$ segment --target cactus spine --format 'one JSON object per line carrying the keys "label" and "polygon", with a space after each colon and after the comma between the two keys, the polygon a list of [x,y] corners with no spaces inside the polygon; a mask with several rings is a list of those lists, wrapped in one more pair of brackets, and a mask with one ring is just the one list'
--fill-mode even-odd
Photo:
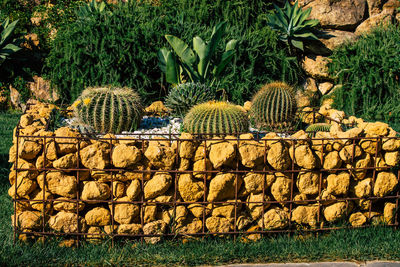
{"label": "cactus spine", "polygon": [[189,132],[195,134],[201,133],[216,134],[232,134],[248,132],[249,128],[249,121],[246,112],[241,107],[225,102],[210,101],[195,106],[190,110],[184,119],[184,129]]}
{"label": "cactus spine", "polygon": [[273,130],[280,129],[291,126],[295,117],[296,109],[297,109],[294,92],[294,88],[283,82],[275,82],[264,85],[253,97],[250,113],[250,117],[257,127],[266,128]]}
{"label": "cactus spine", "polygon": [[329,132],[332,125],[327,123],[316,123],[308,126],[305,131],[308,133],[319,132]]}
{"label": "cactus spine", "polygon": [[166,106],[171,109],[173,114],[183,118],[189,110],[195,105],[209,101],[215,98],[215,94],[205,85],[200,83],[194,83],[190,82],[188,83],[180,84],[172,88],[167,97],[165,103]]}
{"label": "cactus spine", "polygon": [[143,109],[139,95],[133,90],[129,88],[121,88],[109,86],[108,87],[92,88],[88,88],[82,92],[81,96],[74,102],[73,106],[75,116],[84,124],[91,126],[96,131],[102,133],[120,133],[123,131],[132,131],[137,128],[141,120],[143,113]]}

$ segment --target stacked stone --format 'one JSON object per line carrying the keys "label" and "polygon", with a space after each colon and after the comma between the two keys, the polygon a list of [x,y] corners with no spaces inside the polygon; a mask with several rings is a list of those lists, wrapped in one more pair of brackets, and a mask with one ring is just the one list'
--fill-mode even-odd
{"label": "stacked stone", "polygon": [[[182,134],[179,142],[160,139],[154,140],[134,140],[127,138],[115,139],[114,135],[107,135],[100,139],[85,139],[75,130],[65,127],[60,128],[53,132],[46,131],[43,123],[38,123],[33,114],[25,114],[21,118],[19,134],[33,136],[22,138],[14,139],[14,144],[10,151],[10,162],[14,163],[10,176],[10,196],[17,199],[15,225],[25,232],[41,230],[71,234],[78,232],[89,233],[89,239],[99,238],[111,233],[120,235],[159,234],[193,234],[205,232],[218,233],[236,231],[251,231],[288,229],[294,226],[312,228],[320,227],[324,224],[347,220],[354,226],[360,226],[370,222],[394,223],[395,199],[368,200],[368,197],[382,197],[394,194],[398,183],[397,175],[389,169],[399,164],[400,139],[395,139],[397,133],[385,123],[360,123],[357,127],[344,132],[339,126],[333,125],[330,133],[318,132],[315,139],[310,139],[304,130],[284,139],[273,133],[268,134],[260,140],[255,140],[252,134],[201,141],[186,133]],[[146,237],[145,241],[153,243],[159,241],[160,237]],[[352,168],[375,167],[375,171]],[[18,163],[18,168],[29,169],[16,172],[14,168]],[[317,138],[327,138],[324,142]],[[351,200],[343,198],[359,198]]]}

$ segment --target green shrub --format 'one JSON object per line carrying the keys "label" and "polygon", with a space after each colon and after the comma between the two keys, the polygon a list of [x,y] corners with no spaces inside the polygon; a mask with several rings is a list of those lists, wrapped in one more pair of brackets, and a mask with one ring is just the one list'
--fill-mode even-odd
{"label": "green shrub", "polygon": [[215,93],[207,85],[199,83],[185,83],[176,86],[171,89],[165,101],[165,105],[171,110],[173,115],[180,117],[184,117],[189,110],[194,106],[201,103],[215,99]]}
{"label": "green shrub", "polygon": [[74,113],[80,122],[91,127],[96,131],[102,133],[120,133],[123,131],[133,131],[138,127],[143,115],[143,109],[140,98],[136,92],[129,88],[119,88],[111,86],[106,87],[94,88],[88,88],[84,90],[78,100],[73,103]]}
{"label": "green shrub", "polygon": [[247,114],[242,108],[230,103],[222,101],[220,102],[211,101],[194,106],[185,117],[183,124],[184,130],[190,133],[199,134],[205,133],[218,135],[221,134],[232,134],[245,133],[249,131],[249,123]]}
{"label": "green shrub", "polygon": [[353,44],[348,44],[339,48],[334,51],[329,69],[332,76],[336,76],[337,82],[343,86],[334,92],[334,107],[343,110],[349,115],[354,115],[359,116],[367,120],[381,120],[392,121],[399,120],[400,104],[399,106],[400,96],[400,31],[399,27],[390,25],[386,27],[378,27],[369,34],[361,36],[359,40]]}
{"label": "green shrub", "polygon": [[267,25],[263,16],[271,10],[271,4],[256,0],[243,1],[239,0],[228,1],[216,0],[164,0],[158,7],[143,3],[139,4],[133,1],[115,6],[112,10],[112,14],[105,16],[99,15],[84,21],[76,21],[60,29],[54,42],[47,63],[48,76],[64,99],[70,101],[75,99],[85,87],[106,84],[113,84],[135,88],[148,101],[165,96],[169,88],[158,66],[157,50],[168,45],[164,37],[166,33],[179,37],[188,44],[199,32],[201,38],[206,39],[211,35],[212,27],[221,21],[227,21],[226,35],[221,40],[221,46],[217,47],[217,54],[222,54],[225,48],[222,44],[226,44],[228,40],[237,39],[239,48],[232,64],[221,75],[220,88],[224,89],[230,101],[242,103],[250,97],[256,88],[268,81],[281,80],[294,84],[302,79],[302,72],[296,58],[288,57],[287,48],[278,43],[277,36]]}

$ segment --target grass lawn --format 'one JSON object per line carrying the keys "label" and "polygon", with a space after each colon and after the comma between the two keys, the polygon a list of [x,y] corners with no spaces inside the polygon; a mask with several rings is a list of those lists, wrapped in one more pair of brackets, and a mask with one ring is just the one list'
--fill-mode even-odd
{"label": "grass lawn", "polygon": [[58,247],[56,241],[49,241],[44,244],[27,244],[21,243],[13,244],[13,234],[11,224],[12,202],[7,193],[9,187],[8,176],[8,150],[11,144],[12,130],[18,121],[18,114],[1,113],[0,118],[1,136],[0,149],[1,160],[0,185],[0,265],[15,266],[78,265],[194,265],[256,262],[321,261],[350,260],[354,261],[379,260],[400,260],[400,231],[382,227],[374,228],[350,230],[343,230],[302,238],[295,236],[282,235],[268,236],[258,242],[246,243],[232,240],[208,239],[189,242],[184,244],[180,241],[168,241],[155,245],[143,245],[129,241],[117,243],[115,247],[111,248],[109,241],[99,245],[86,244],[76,249]]}

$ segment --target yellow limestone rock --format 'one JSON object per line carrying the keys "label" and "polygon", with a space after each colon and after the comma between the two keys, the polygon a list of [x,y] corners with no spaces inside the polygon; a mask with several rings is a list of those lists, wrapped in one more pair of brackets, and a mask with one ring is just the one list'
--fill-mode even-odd
{"label": "yellow limestone rock", "polygon": [[266,174],[249,172],[245,175],[243,179],[244,183],[244,186],[246,194],[252,193],[256,194],[262,192],[263,190],[263,185],[265,190],[266,190],[274,183],[275,179],[275,175],[271,174]]}
{"label": "yellow limestone rock", "polygon": [[146,158],[150,161],[151,165],[159,169],[162,169],[167,170],[172,169],[175,163],[176,157],[176,153],[175,149],[171,147],[152,144],[146,150],[144,154]]}
{"label": "yellow limestone rock", "polygon": [[157,236],[153,237],[146,237],[144,238],[146,243],[150,243],[153,244],[157,243],[161,240],[161,236],[165,233],[167,229],[167,225],[164,221],[160,220],[156,221],[154,221],[144,225],[143,229],[143,233],[147,235],[153,234],[156,235],[160,235],[160,237]]}
{"label": "yellow limestone rock", "polygon": [[359,181],[355,184],[354,189],[354,193],[356,197],[362,198],[370,196],[372,192],[372,179],[370,178],[366,178],[366,179]]}
{"label": "yellow limestone rock", "polygon": [[19,146],[19,157],[27,160],[31,160],[36,158],[42,149],[42,144],[36,139],[31,140],[27,138],[22,138],[20,143]]}
{"label": "yellow limestone rock", "polygon": [[238,192],[242,182],[241,177],[231,173],[218,173],[211,181],[209,187],[209,193],[207,197],[207,201],[219,201],[231,198],[234,198],[235,194],[236,186],[236,182]]}
{"label": "yellow limestone rock", "polygon": [[332,174],[327,177],[327,191],[332,194],[337,196],[338,195],[346,195],[348,192],[350,185],[350,174],[346,172],[342,172],[338,174]]}
{"label": "yellow limestone rock", "polygon": [[141,160],[141,152],[137,147],[129,145],[123,144],[119,144],[114,147],[112,154],[112,162],[115,167],[120,168],[128,168],[132,167]]}
{"label": "yellow limestone rock", "polygon": [[85,219],[79,216],[75,213],[69,212],[61,211],[59,212],[53,216],[51,216],[48,223],[50,228],[54,230],[54,231],[68,233],[74,233],[78,232],[78,223],[77,223],[79,220],[79,232],[85,232],[86,227],[87,228]]}
{"label": "yellow limestone rock", "polygon": [[311,195],[318,194],[319,190],[319,182],[320,176],[318,172],[314,172],[306,171],[304,172],[300,172],[297,178],[296,183],[299,192],[307,195]]}
{"label": "yellow limestone rock", "polygon": [[111,214],[109,210],[102,207],[97,207],[90,210],[86,213],[85,218],[87,225],[92,226],[105,226],[110,224],[111,222]]}
{"label": "yellow limestone rock", "polygon": [[391,172],[379,172],[376,178],[374,187],[373,192],[374,196],[376,196],[380,197],[385,196],[392,192],[395,188],[397,186],[398,182],[396,175]]}
{"label": "yellow limestone rock", "polygon": [[75,153],[69,153],[71,154],[67,154],[58,159],[54,161],[53,162],[53,167],[58,169],[62,169],[77,168],[77,157]]}
{"label": "yellow limestone rock", "polygon": [[307,206],[299,206],[295,208],[292,212],[292,216],[291,220],[299,224],[307,224],[311,226],[311,227],[315,227],[317,225],[318,211],[318,205],[311,205]]}
{"label": "yellow limestone rock", "polygon": [[54,210],[58,211],[75,212],[77,211],[77,202],[78,204],[78,211],[82,211],[84,209],[85,205],[84,203],[80,201],[80,202],[75,201],[73,202],[68,202],[71,201],[70,199],[62,197],[59,198],[55,199],[54,203],[53,201],[53,206]]}
{"label": "yellow limestone rock", "polygon": [[139,206],[134,204],[126,203],[120,203],[123,202],[127,202],[132,201],[127,197],[122,197],[124,198],[116,199],[114,202],[114,213],[113,212],[112,205],[113,204],[109,203],[109,208],[111,212],[114,216],[114,220],[120,224],[129,224],[133,222],[138,217],[140,210]]}
{"label": "yellow limestone rock", "polygon": [[325,208],[323,212],[324,214],[325,219],[329,222],[333,222],[338,220],[342,218],[346,214],[347,210],[347,206],[345,202],[338,202],[325,207]]}
{"label": "yellow limestone rock", "polygon": [[276,173],[276,179],[274,183],[272,184],[271,189],[271,193],[275,200],[280,201],[286,201],[290,200],[291,178],[290,180],[286,175],[280,173]]}
{"label": "yellow limestone rock", "polygon": [[32,230],[36,229],[40,229],[42,226],[42,212],[36,211],[22,211],[24,212],[17,213],[16,216],[16,221],[14,221],[15,219],[13,214],[12,217],[12,225],[16,224],[17,228],[24,229],[32,229]]}
{"label": "yellow limestone rock", "polygon": [[314,169],[318,167],[319,165],[319,160],[318,158],[308,145],[301,145],[296,148],[295,149],[295,163],[299,166],[305,169]]}
{"label": "yellow limestone rock", "polygon": [[223,165],[228,166],[232,164],[236,157],[236,150],[235,145],[229,142],[225,141],[226,142],[219,142],[211,144],[210,149],[209,158],[215,169],[217,169],[223,166]]}
{"label": "yellow limestone rock", "polygon": [[216,233],[229,232],[231,229],[231,224],[229,220],[223,217],[220,217],[212,216],[206,219],[206,226],[209,231],[209,232]]}
{"label": "yellow limestone rock", "polygon": [[142,228],[141,224],[136,224],[132,223],[134,224],[122,224],[118,226],[118,230],[117,231],[118,234],[125,234],[136,235],[141,233],[142,232]]}
{"label": "yellow limestone rock", "polygon": [[246,201],[247,208],[253,220],[259,219],[268,208],[270,205],[270,203],[265,203],[263,208],[263,201],[269,201],[271,200],[269,196],[265,194],[263,200],[263,195],[262,193],[260,194],[250,194],[247,198],[247,203]]}
{"label": "yellow limestone rock", "polygon": [[205,191],[204,190],[204,182],[193,179],[192,174],[188,173],[184,174],[181,174],[179,177],[178,184],[179,192],[181,196],[185,202],[197,201],[203,197]]}
{"label": "yellow limestone rock", "polygon": [[396,215],[396,204],[394,203],[387,202],[384,206],[384,217],[385,223],[389,224],[393,224],[394,223],[394,219]]}
{"label": "yellow limestone rock", "polygon": [[144,189],[144,193],[145,199],[149,199],[154,198],[163,194],[167,191],[172,183],[172,178],[170,174],[169,173],[157,172],[145,185]]}
{"label": "yellow limestone rock", "polygon": [[350,215],[349,220],[350,224],[354,227],[362,226],[363,225],[367,222],[367,218],[364,214],[360,212],[357,212]]}
{"label": "yellow limestone rock", "polygon": [[74,198],[76,197],[77,187],[77,180],[75,176],[70,176],[65,174],[65,173],[57,171],[52,171],[47,174],[46,179],[48,190],[53,194],[58,195],[69,198]]}
{"label": "yellow limestone rock", "polygon": [[132,180],[130,184],[126,190],[126,194],[129,199],[132,200],[136,200],[141,192],[141,184],[139,180]]}
{"label": "yellow limestone rock", "polygon": [[180,137],[180,139],[184,139],[183,140],[187,139],[186,141],[182,141],[180,144],[179,151],[179,155],[180,157],[185,159],[189,159],[193,158],[197,149],[197,142],[194,140],[192,135],[188,133],[182,133]]}
{"label": "yellow limestone rock", "polygon": [[395,151],[391,152],[386,152],[384,155],[384,159],[387,165],[392,166],[397,166],[399,164],[400,160],[400,151]]}
{"label": "yellow limestone rock", "polygon": [[84,148],[80,151],[80,159],[82,163],[86,168],[93,169],[103,169],[107,167],[110,163],[110,144],[103,142],[97,142]]}
{"label": "yellow limestone rock", "polygon": [[108,184],[99,182],[97,181],[87,181],[89,182],[84,182],[84,186],[82,191],[81,198],[83,200],[104,200],[109,199],[111,194],[111,190]]}
{"label": "yellow limestone rock", "polygon": [[[57,152],[57,154],[62,155],[64,155],[70,153],[75,153],[77,150],[78,139],[75,138],[80,136],[79,132],[70,128],[66,127],[60,127],[62,128],[58,128],[55,132],[55,136],[59,138],[54,139],[56,144]],[[82,149],[83,147],[83,143],[81,143],[80,148]],[[67,138],[60,138],[62,137],[69,137]]]}
{"label": "yellow limestone rock", "polygon": [[283,229],[288,226],[289,222],[289,216],[288,212],[278,208],[270,208],[258,222],[258,226],[263,227],[267,230],[272,230]]}
{"label": "yellow limestone rock", "polygon": [[340,168],[342,164],[342,160],[339,155],[339,152],[335,151],[331,151],[325,155],[324,160],[323,168],[326,169],[330,170],[332,169],[336,169]]}
{"label": "yellow limestone rock", "polygon": [[[267,153],[267,150],[262,143],[255,141],[244,141],[240,143],[239,147],[239,151],[240,159],[244,167],[253,168],[260,166],[264,163],[264,152]],[[241,137],[242,138],[243,134]]]}
{"label": "yellow limestone rock", "polygon": [[211,171],[213,168],[211,161],[208,159],[200,159],[202,160],[195,161],[193,167],[193,172],[194,178],[203,180],[205,176],[207,180],[210,180],[212,177],[212,173],[206,173],[203,171]]}
{"label": "yellow limestone rock", "polygon": [[288,169],[291,165],[291,160],[289,155],[288,148],[281,142],[275,142],[275,143],[271,145],[267,155],[267,160],[270,165],[276,170],[281,171]]}

